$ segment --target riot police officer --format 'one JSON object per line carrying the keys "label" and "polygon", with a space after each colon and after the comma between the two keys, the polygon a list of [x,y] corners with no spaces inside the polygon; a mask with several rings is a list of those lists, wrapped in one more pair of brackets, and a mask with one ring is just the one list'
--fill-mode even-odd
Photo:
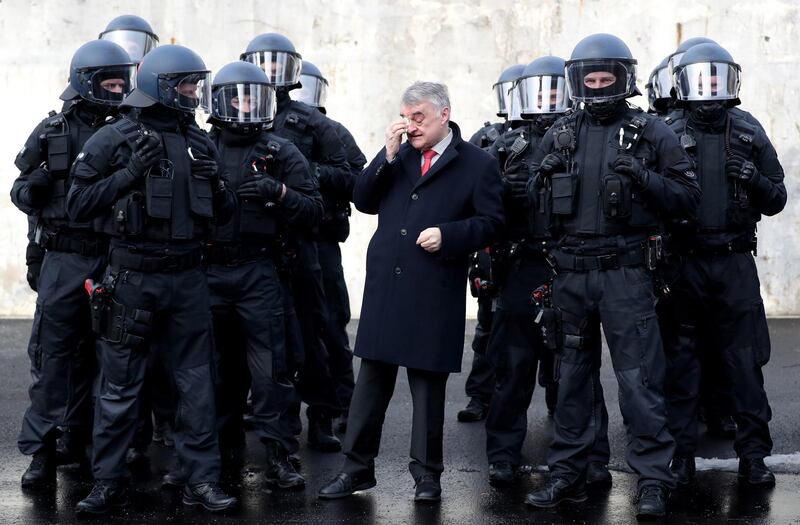
{"label": "riot police officer", "polygon": [[571,98],[585,106],[554,124],[542,140],[534,159],[535,180],[528,187],[534,206],[549,206],[559,240],[550,258],[558,273],[552,285],[552,304],[560,329],[557,362],[558,398],[554,421],[554,435],[548,457],[551,476],[545,485],[527,496],[526,503],[535,507],[551,507],[565,501],[584,502],[586,467],[600,420],[591,401],[596,391],[600,346],[590,341],[602,322],[619,385],[621,413],[627,424],[629,465],[639,475],[637,516],[644,517],[660,516],[666,513],[666,491],[675,485],[669,465],[675,443],[668,432],[663,394],[664,357],[654,306],[653,284],[650,272],[659,259],[661,221],[668,216],[687,216],[695,210],[700,192],[691,164],[666,124],[627,104],[626,98],[636,95],[636,62],[626,44],[614,35],[594,34],[579,41],[565,67]]}
{"label": "riot police officer", "polygon": [[[281,418],[287,410],[292,385],[287,378],[282,290],[275,264],[280,248],[278,237],[289,221],[295,226],[312,227],[322,215],[323,204],[305,158],[293,144],[269,131],[275,115],[275,89],[269,82],[263,70],[251,63],[239,61],[224,66],[216,75],[212,87],[212,129],[210,137],[217,147],[229,177],[227,185],[239,195],[240,205],[230,222],[214,225],[206,253],[217,362],[217,407],[220,432],[220,447],[223,452],[244,442],[242,411],[247,394],[245,377],[249,375],[255,432],[267,450],[266,479],[272,484],[283,489],[303,487],[305,482],[288,461],[289,451],[297,448],[295,436]],[[239,333],[243,334],[243,345],[239,345]]]}
{"label": "riot police officer", "polygon": [[108,270],[102,282],[90,287],[93,327],[100,337],[101,376],[97,391],[92,460],[95,484],[90,494],[76,506],[77,513],[104,513],[127,502],[128,474],[124,459],[135,432],[139,400],[150,347],[159,348],[177,389],[177,415],[174,439],[180,467],[188,475],[182,502],[219,512],[236,506],[237,500],[224,494],[218,483],[220,462],[214,413],[214,393],[211,369],[212,347],[208,284],[201,263],[201,244],[212,221],[226,222],[236,209],[236,196],[227,188],[216,148],[193,120],[198,106],[207,110],[210,96],[210,73],[199,56],[183,46],[169,45],[152,50],[139,65],[136,89],[125,98],[123,105],[139,108],[136,116],[131,113],[102,129],[86,143],[72,168],[73,183],[67,195],[67,210],[71,220],[94,220],[97,229],[111,236]]}
{"label": "riot police officer", "polygon": [[11,197],[14,204],[35,221],[34,240],[39,250],[45,250],[40,275],[28,277],[38,291],[37,304],[29,347],[33,383],[29,391],[31,404],[24,416],[18,444],[22,453],[35,456],[22,478],[22,487],[29,488],[55,482],[57,426],[62,426],[72,439],[63,461],[83,459],[82,451],[91,436],[91,387],[95,371],[94,335],[91,330],[89,307],[83,285],[87,278],[99,278],[105,269],[108,237],[94,232],[90,222],[69,219],[65,206],[65,195],[74,181],[69,172],[71,164],[88,139],[107,123],[107,118],[116,113],[123,96],[131,89],[136,69],[125,51],[113,42],[93,41],[80,47],[71,58],[69,84],[60,98],[69,104],[63,113],[53,113],[36,127],[17,156],[15,163],[21,173],[12,186]]}
{"label": "riot police officer", "polygon": [[132,61],[138,64],[142,61],[143,57],[158,45],[159,39],[148,22],[139,16],[133,15],[121,15],[110,21],[103,32],[101,32],[98,38],[116,43],[125,49],[128,53]]}
{"label": "riot police officer", "polygon": [[672,87],[672,82],[669,73],[669,56],[667,56],[655,67],[648,78],[647,84],[645,85],[648,102],[648,113],[664,118],[673,109]]}
{"label": "riot police officer", "polygon": [[[556,410],[557,387],[553,377],[553,352],[544,346],[539,328],[535,323],[531,294],[535,290],[543,290],[549,283],[551,271],[545,257],[554,244],[549,216],[540,208],[531,211],[527,198],[526,187],[530,174],[531,160],[542,137],[569,105],[564,74],[564,59],[545,55],[528,64],[512,89],[509,119],[510,128],[488,150],[500,162],[505,192],[504,197],[507,225],[503,241],[491,247],[497,255],[494,276],[499,289],[486,356],[495,374],[495,386],[486,423],[487,449],[490,484],[503,485],[512,483],[521,460],[521,451],[527,430],[527,411],[535,386],[538,366],[540,384],[546,391],[546,402],[551,413]],[[602,419],[596,443],[592,450],[587,473],[587,483],[607,483],[612,480],[606,467],[609,458],[607,419],[602,390],[598,381],[595,398]]]}
{"label": "riot police officer", "polygon": [[[354,376],[352,363],[353,355],[346,329],[351,317],[348,293],[343,271],[340,244],[348,238],[350,230],[349,219],[351,212],[352,186],[335,199],[328,198],[317,244],[324,285],[328,315],[328,324],[324,333],[324,341],[328,351],[330,372],[336,383],[336,390],[342,413],[339,419],[338,430],[345,431],[348,412],[354,386]],[[327,116],[326,103],[329,83],[316,66],[303,59],[300,80],[303,88],[290,92],[292,98],[317,109]],[[328,117],[345,149],[348,163],[353,174],[352,183],[361,172],[367,160],[349,130],[342,124]]]}
{"label": "riot police officer", "polygon": [[[714,43],[694,45],[687,50],[673,72],[678,103],[686,112],[670,124],[687,153],[695,159],[698,177],[703,193],[696,220],[672,224],[672,246],[682,259],[671,300],[678,331],[673,338],[665,339],[668,361],[668,381],[667,396],[670,428],[677,444],[671,467],[679,484],[691,483],[695,472],[694,452],[697,446],[697,412],[700,378],[700,361],[704,354],[720,349],[716,358],[723,370],[714,369],[714,375],[723,375],[731,384],[732,408],[736,427],[734,447],[739,458],[739,481],[754,485],[773,485],[776,479],[762,459],[771,453],[772,443],[768,425],[771,415],[761,370],[770,357],[770,343],[755,261],[757,224],[763,215],[773,216],[783,209],[787,200],[783,170],[773,147],[762,126],[752,115],[735,107],[739,104],[740,67],[726,50]],[[703,333],[713,333],[716,344],[711,347],[697,343]]]}
{"label": "riot police officer", "polygon": [[[472,254],[468,276],[468,282],[472,296],[477,298],[478,306],[475,332],[472,339],[473,358],[470,371],[465,384],[465,391],[469,401],[466,407],[456,414],[459,422],[477,422],[486,419],[494,387],[494,373],[490,364],[486,358],[486,351],[492,328],[493,304],[497,294],[495,267],[502,264],[497,254],[488,247],[484,250]],[[504,122],[494,123],[488,122],[470,138],[469,142],[488,151],[492,146],[510,127],[509,114],[512,103],[512,88],[526,66],[518,64],[506,68],[492,87],[498,104],[497,115],[504,118]],[[516,120],[521,120],[517,110]]]}
{"label": "riot police officer", "polygon": [[[328,203],[349,199],[354,177],[343,146],[330,119],[315,109],[290,98],[289,92],[300,87],[301,56],[287,37],[273,33],[266,33],[253,38],[240,58],[253,63],[265,70],[271,84],[276,87],[277,111],[273,127],[274,133],[293,142],[310,163],[312,174],[318,179],[320,191],[326,203],[326,213],[332,212]],[[332,420],[342,414],[336,391],[336,384],[330,372],[328,351],[324,343],[324,332],[328,316],[322,272],[316,242],[319,231],[298,238],[296,267],[291,278],[298,323],[302,333],[293,339],[302,341],[304,355],[297,385],[300,396],[308,405],[307,414],[309,420],[308,445],[325,452],[334,452],[341,449],[341,443],[333,433]],[[294,419],[295,430],[299,433],[299,419]],[[295,410],[299,412],[299,403],[295,403]]]}

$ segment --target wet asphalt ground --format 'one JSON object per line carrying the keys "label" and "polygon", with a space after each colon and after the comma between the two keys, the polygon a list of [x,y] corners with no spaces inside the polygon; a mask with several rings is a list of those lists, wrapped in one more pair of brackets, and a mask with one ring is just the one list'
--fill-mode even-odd
{"label": "wet asphalt ground", "polygon": [[[467,403],[463,389],[472,355],[466,350],[463,373],[449,377],[445,433],[445,472],[442,478],[443,496],[441,504],[415,504],[413,482],[407,469],[410,440],[411,402],[405,374],[399,374],[395,395],[387,415],[381,451],[376,463],[378,487],[341,501],[317,501],[315,491],[339,470],[341,455],[319,453],[303,446],[301,450],[302,468],[308,487],[300,492],[272,492],[264,488],[262,468],[264,451],[251,435],[242,466],[227,477],[228,488],[241,499],[241,510],[228,516],[217,516],[181,506],[179,495],[158,489],[160,477],[174,462],[172,450],[157,444],[150,447],[150,464],[133,472],[135,489],[130,507],[112,516],[85,521],[92,523],[384,523],[391,524],[550,523],[635,524],[633,501],[636,482],[624,462],[625,436],[617,403],[617,390],[607,353],[602,375],[610,417],[611,467],[614,480],[611,489],[590,491],[589,502],[548,511],[532,511],[523,504],[525,494],[545,482],[543,468],[550,429],[542,393],[538,386],[529,413],[529,433],[523,452],[534,472],[520,477],[516,487],[498,490],[488,485],[483,424],[456,422],[456,413]],[[773,345],[772,359],[765,369],[767,388],[773,412],[772,431],[774,442],[773,467],[777,475],[777,487],[765,490],[738,487],[734,461],[699,462],[716,469],[698,472],[696,485],[671,495],[670,514],[662,523],[726,523],[779,524],[800,523],[800,319],[774,319],[769,321]],[[89,492],[92,482],[75,469],[59,468],[57,488],[48,492],[24,492],[18,482],[29,461],[17,451],[16,443],[21,417],[27,405],[28,363],[26,349],[31,320],[0,320],[0,524],[43,524],[76,522],[73,506]],[[731,442],[702,436],[699,458],[734,458]],[[468,325],[464,348],[468,348],[473,325]]]}

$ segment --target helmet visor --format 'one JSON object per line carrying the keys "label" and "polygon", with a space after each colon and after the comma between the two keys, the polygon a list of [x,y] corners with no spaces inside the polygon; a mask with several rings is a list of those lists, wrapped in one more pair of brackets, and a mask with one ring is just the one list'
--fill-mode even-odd
{"label": "helmet visor", "polygon": [[656,99],[667,98],[671,98],[670,92],[673,86],[672,83],[672,78],[670,75],[668,67],[664,67],[656,71],[656,73],[652,80],[654,94]]}
{"label": "helmet visor", "polygon": [[111,41],[121,46],[129,55],[133,62],[139,63],[147,53],[157,46],[158,40],[154,36],[144,32],[133,30],[112,30],[104,33],[100,35],[100,39]]}
{"label": "helmet visor", "polygon": [[313,107],[325,107],[327,94],[327,88],[328,84],[325,80],[315,76],[305,75],[300,75],[301,89],[293,90],[290,94],[291,98]]}
{"label": "helmet visor", "polygon": [[626,98],[632,94],[635,86],[636,68],[635,64],[612,59],[605,59],[601,60],[584,60],[570,63],[566,66],[567,80],[571,99],[583,102],[600,102]]}
{"label": "helmet visor", "polygon": [[560,113],[566,111],[568,102],[565,78],[561,76],[532,76],[520,80],[517,85],[517,89],[521,103],[521,113],[523,117],[529,115],[547,113]]}
{"label": "helmet visor", "polygon": [[677,67],[675,78],[677,95],[680,100],[695,101],[728,100],[737,98],[740,86],[739,69],[738,65],[722,62],[709,62],[705,63],[696,63]]}
{"label": "helmet visor", "polygon": [[507,117],[509,113],[510,100],[509,99],[509,92],[513,86],[513,82],[503,82],[494,84],[493,88],[497,99],[498,107],[497,115],[503,117]]}
{"label": "helmet visor", "polygon": [[109,66],[85,70],[79,72],[82,85],[89,89],[82,89],[81,97],[92,102],[105,105],[119,105],[124,97],[135,87],[136,65],[124,65],[122,66]]}
{"label": "helmet visor", "polygon": [[206,113],[210,113],[211,95],[211,73],[207,71],[179,73],[159,76],[159,88],[160,101],[163,105],[185,111],[194,111],[199,108]]}
{"label": "helmet visor", "polygon": [[517,121],[522,120],[521,109],[521,103],[519,89],[512,84],[509,94],[509,108],[508,119],[513,121]]}
{"label": "helmet visor", "polygon": [[226,84],[213,89],[213,95],[212,116],[222,121],[246,124],[251,123],[270,123],[274,118],[276,107],[275,91],[274,87],[263,84],[248,83]]}
{"label": "helmet visor", "polygon": [[285,52],[261,51],[246,53],[244,59],[260,67],[266,74],[271,84],[277,86],[290,86],[296,84],[299,79],[302,62],[301,58],[296,54]]}

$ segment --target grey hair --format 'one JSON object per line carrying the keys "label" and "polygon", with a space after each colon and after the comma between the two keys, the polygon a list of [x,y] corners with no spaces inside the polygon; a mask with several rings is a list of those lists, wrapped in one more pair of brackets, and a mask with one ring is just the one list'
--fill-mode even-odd
{"label": "grey hair", "polygon": [[402,104],[406,106],[415,105],[425,101],[430,102],[439,112],[446,107],[450,108],[450,101],[447,87],[445,85],[433,82],[429,82],[417,81],[407,88],[403,94],[402,99]]}

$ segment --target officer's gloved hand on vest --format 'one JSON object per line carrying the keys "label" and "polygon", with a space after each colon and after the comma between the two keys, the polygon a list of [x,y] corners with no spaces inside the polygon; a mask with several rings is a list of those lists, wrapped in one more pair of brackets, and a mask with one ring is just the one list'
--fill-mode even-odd
{"label": "officer's gloved hand on vest", "polygon": [[617,173],[623,175],[629,176],[635,184],[642,188],[646,187],[649,180],[650,171],[646,169],[640,160],[628,154],[620,154],[617,158],[609,163],[609,167]]}
{"label": "officer's gloved hand on vest", "polygon": [[515,177],[511,178],[503,176],[502,181],[504,190],[507,196],[515,201],[518,201],[526,204],[528,200],[527,193],[527,179],[523,177]]}
{"label": "officer's gloved hand on vest", "polygon": [[746,160],[742,156],[733,155],[727,159],[725,168],[727,176],[740,182],[745,185],[753,184],[760,176],[754,164]]}
{"label": "officer's gloved hand on vest", "polygon": [[220,177],[217,162],[213,159],[204,155],[198,155],[191,162],[192,175],[197,178],[201,179],[208,180],[214,192],[217,192],[225,188],[220,179]]}
{"label": "officer's gloved hand on vest", "polygon": [[53,179],[46,163],[43,162],[39,167],[31,171],[26,177],[29,184],[32,196],[37,202],[43,206],[49,199]]}
{"label": "officer's gloved hand on vest", "polygon": [[151,132],[149,134],[140,136],[135,143],[133,152],[128,162],[126,169],[130,174],[134,181],[144,177],[150,167],[160,160],[164,155],[164,149],[159,136]]}
{"label": "officer's gloved hand on vest", "polygon": [[264,174],[258,179],[252,179],[242,183],[237,190],[237,195],[242,198],[251,199],[263,199],[269,202],[277,202],[283,197],[283,184],[270,175]]}
{"label": "officer's gloved hand on vest", "polygon": [[539,166],[539,172],[547,176],[551,175],[563,168],[566,168],[566,160],[562,154],[553,152],[545,156]]}

